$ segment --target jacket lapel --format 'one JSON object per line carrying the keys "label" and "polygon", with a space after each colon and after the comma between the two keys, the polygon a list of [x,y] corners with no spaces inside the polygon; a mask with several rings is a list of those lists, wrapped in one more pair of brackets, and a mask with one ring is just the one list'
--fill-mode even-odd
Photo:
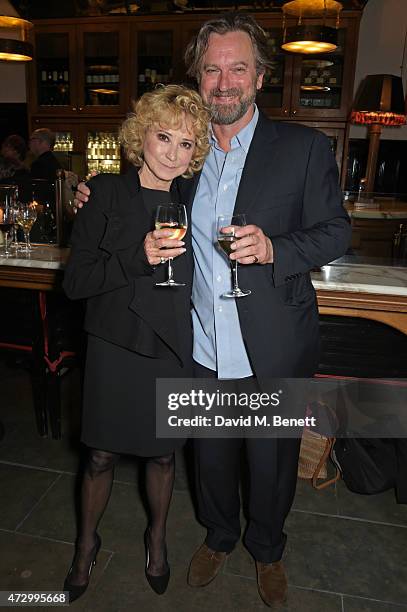
{"label": "jacket lapel", "polygon": [[248,153],[240,182],[234,210],[234,214],[244,213],[249,211],[261,194],[263,185],[266,181],[270,184],[270,178],[273,173],[273,165],[278,153],[278,148],[275,144],[279,137],[274,123],[259,113],[259,118]]}

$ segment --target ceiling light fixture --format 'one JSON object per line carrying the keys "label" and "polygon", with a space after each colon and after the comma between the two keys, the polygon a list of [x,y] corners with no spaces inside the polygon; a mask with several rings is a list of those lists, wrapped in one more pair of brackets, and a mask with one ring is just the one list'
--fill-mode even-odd
{"label": "ceiling light fixture", "polygon": [[28,41],[30,29],[34,26],[31,22],[17,17],[11,16],[0,15],[0,61],[6,61],[21,62],[33,60],[33,45]]}
{"label": "ceiling light fixture", "polygon": [[[339,14],[343,7],[341,2],[334,0],[292,0],[283,5],[283,26],[284,32],[282,49],[295,53],[309,54],[322,53],[328,53],[334,51],[338,45],[337,31],[339,24]],[[323,18],[323,23],[319,25],[311,24],[304,24],[302,19],[310,19]],[[286,17],[297,17],[298,21],[296,26],[286,27]],[[326,25],[326,18],[336,18],[336,27],[331,27]]]}

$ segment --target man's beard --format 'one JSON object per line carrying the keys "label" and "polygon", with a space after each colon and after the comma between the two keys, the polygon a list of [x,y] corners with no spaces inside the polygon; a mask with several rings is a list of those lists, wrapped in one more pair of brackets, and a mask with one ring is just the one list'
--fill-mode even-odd
{"label": "man's beard", "polygon": [[[220,125],[230,125],[242,118],[246,113],[255,100],[257,91],[255,84],[252,91],[248,96],[244,97],[242,90],[238,88],[232,88],[227,90],[221,91],[218,89],[212,89],[209,95],[208,101],[211,112],[211,119],[212,123]],[[229,104],[217,104],[213,102],[214,98],[219,97],[233,97],[231,96],[239,98],[237,102]]]}

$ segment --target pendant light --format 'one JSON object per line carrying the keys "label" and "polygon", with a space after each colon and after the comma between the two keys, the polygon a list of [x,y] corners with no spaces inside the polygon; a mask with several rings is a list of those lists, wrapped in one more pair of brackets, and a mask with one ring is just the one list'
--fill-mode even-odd
{"label": "pendant light", "polygon": [[[283,24],[284,32],[282,49],[295,53],[307,54],[326,53],[334,51],[338,47],[337,29],[339,25],[339,14],[343,7],[341,2],[334,0],[291,0],[283,5]],[[285,27],[286,17],[298,17],[297,26]],[[303,24],[303,19],[311,19],[319,18],[322,19],[322,24],[318,25]],[[326,25],[326,18],[336,18],[336,27],[330,27]]]}
{"label": "pendant light", "polygon": [[34,27],[32,23],[18,17],[12,16],[0,15],[0,61],[22,62],[32,60],[33,56],[33,45],[28,41],[30,28]]}

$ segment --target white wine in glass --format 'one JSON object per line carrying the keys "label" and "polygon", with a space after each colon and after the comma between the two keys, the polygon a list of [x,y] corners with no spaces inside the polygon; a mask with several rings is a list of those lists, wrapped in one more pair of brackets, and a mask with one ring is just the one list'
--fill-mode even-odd
{"label": "white wine in glass", "polygon": [[[233,288],[231,291],[223,293],[221,297],[230,298],[238,298],[247,296],[251,294],[251,290],[243,290],[239,287],[238,280],[238,264],[237,260],[231,261],[228,256],[233,252],[231,246],[237,240],[235,236],[235,228],[247,225],[246,224],[246,218],[244,214],[238,214],[236,215],[223,215],[218,217],[217,224],[217,242],[227,257],[231,268],[233,284]],[[230,228],[228,232],[223,231],[226,227]]]}
{"label": "white wine in glass", "polygon": [[29,235],[32,228],[37,218],[37,214],[36,207],[31,204],[25,205],[20,205],[16,213],[16,217],[15,218],[18,225],[23,229],[25,241],[25,246],[22,250],[22,252],[28,253],[33,251],[30,241]]}
{"label": "white wine in glass", "polygon": [[[166,205],[158,205],[155,218],[155,229],[169,229],[173,230],[171,235],[167,238],[174,240],[182,240],[187,232],[188,225],[186,209],[184,205],[171,203]],[[171,256],[168,260],[168,276],[167,280],[161,283],[156,283],[156,286],[170,287],[185,286],[185,283],[175,282]]]}

